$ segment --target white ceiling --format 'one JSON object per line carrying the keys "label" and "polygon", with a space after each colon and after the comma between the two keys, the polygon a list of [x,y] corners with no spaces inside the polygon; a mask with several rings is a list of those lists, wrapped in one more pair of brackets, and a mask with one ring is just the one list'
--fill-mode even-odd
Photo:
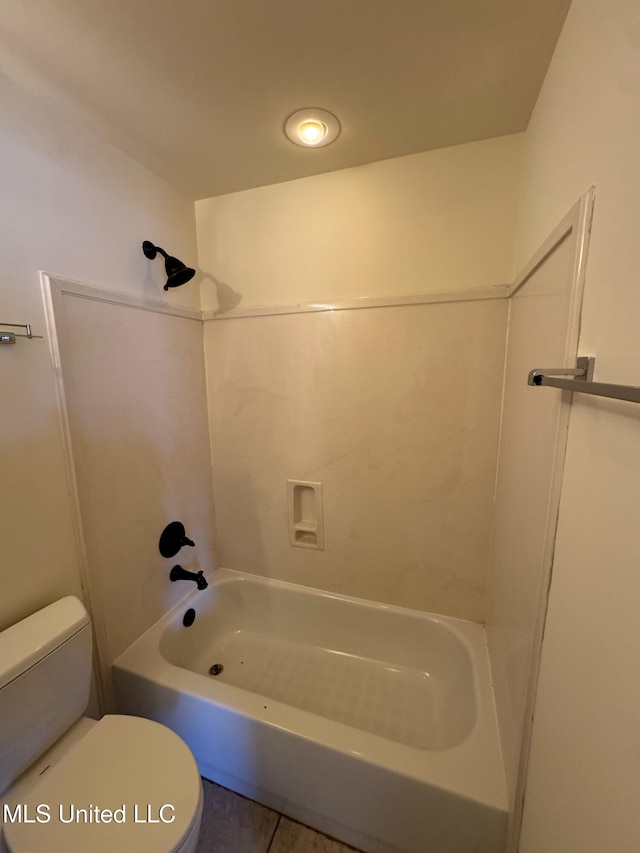
{"label": "white ceiling", "polygon": [[[14,64],[47,81],[50,96],[72,105],[128,153],[197,199],[445,146],[517,132],[525,129],[571,0],[14,0],[1,4],[0,35],[5,71],[9,54]],[[323,149],[300,149],[287,140],[282,128],[289,113],[310,105],[334,111],[343,125],[338,141]]]}

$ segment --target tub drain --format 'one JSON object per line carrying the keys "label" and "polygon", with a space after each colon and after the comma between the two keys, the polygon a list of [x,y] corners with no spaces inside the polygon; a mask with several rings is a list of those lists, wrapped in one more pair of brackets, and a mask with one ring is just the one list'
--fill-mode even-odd
{"label": "tub drain", "polygon": [[224,667],[221,663],[215,663],[210,667],[209,671],[209,675],[216,676],[223,672]]}

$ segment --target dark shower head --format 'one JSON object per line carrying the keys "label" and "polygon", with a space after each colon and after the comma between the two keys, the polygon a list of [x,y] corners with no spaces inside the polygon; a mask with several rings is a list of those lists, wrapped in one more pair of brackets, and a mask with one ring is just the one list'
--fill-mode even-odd
{"label": "dark shower head", "polygon": [[195,270],[187,267],[183,262],[176,258],[167,254],[163,249],[153,244],[149,241],[144,241],[142,245],[143,252],[148,259],[154,259],[159,252],[165,259],[165,268],[167,277],[167,281],[164,286],[164,290],[182,285],[192,279],[195,274]]}

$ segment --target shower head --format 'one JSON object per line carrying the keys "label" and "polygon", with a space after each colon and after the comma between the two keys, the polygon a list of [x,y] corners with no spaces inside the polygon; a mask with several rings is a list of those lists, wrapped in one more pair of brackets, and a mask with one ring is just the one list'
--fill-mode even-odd
{"label": "shower head", "polygon": [[193,278],[195,274],[195,270],[187,267],[184,263],[175,257],[169,255],[161,248],[153,244],[149,241],[144,241],[142,245],[143,252],[148,259],[154,259],[159,252],[165,259],[165,269],[167,277],[167,281],[164,286],[165,291],[173,287],[177,287],[184,284]]}

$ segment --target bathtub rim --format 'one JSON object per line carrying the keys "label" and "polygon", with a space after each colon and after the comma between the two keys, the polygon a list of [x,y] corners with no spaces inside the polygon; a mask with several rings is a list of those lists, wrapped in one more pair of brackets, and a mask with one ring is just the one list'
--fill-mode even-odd
{"label": "bathtub rim", "polygon": [[351,596],[231,569],[218,568],[206,575],[211,587],[231,583],[251,583],[292,590],[298,593],[349,602],[379,612],[389,612],[435,622],[451,632],[464,646],[471,660],[476,707],[476,718],[469,736],[456,746],[441,750],[418,749],[382,737],[213,679],[170,662],[160,652],[160,642],[166,629],[180,624],[185,610],[203,600],[203,592],[195,589],[145,632],[112,663],[113,667],[197,699],[204,699],[220,709],[236,713],[254,723],[287,731],[297,738],[315,743],[427,785],[442,787],[458,795],[506,813],[508,804],[484,625],[475,622]]}

